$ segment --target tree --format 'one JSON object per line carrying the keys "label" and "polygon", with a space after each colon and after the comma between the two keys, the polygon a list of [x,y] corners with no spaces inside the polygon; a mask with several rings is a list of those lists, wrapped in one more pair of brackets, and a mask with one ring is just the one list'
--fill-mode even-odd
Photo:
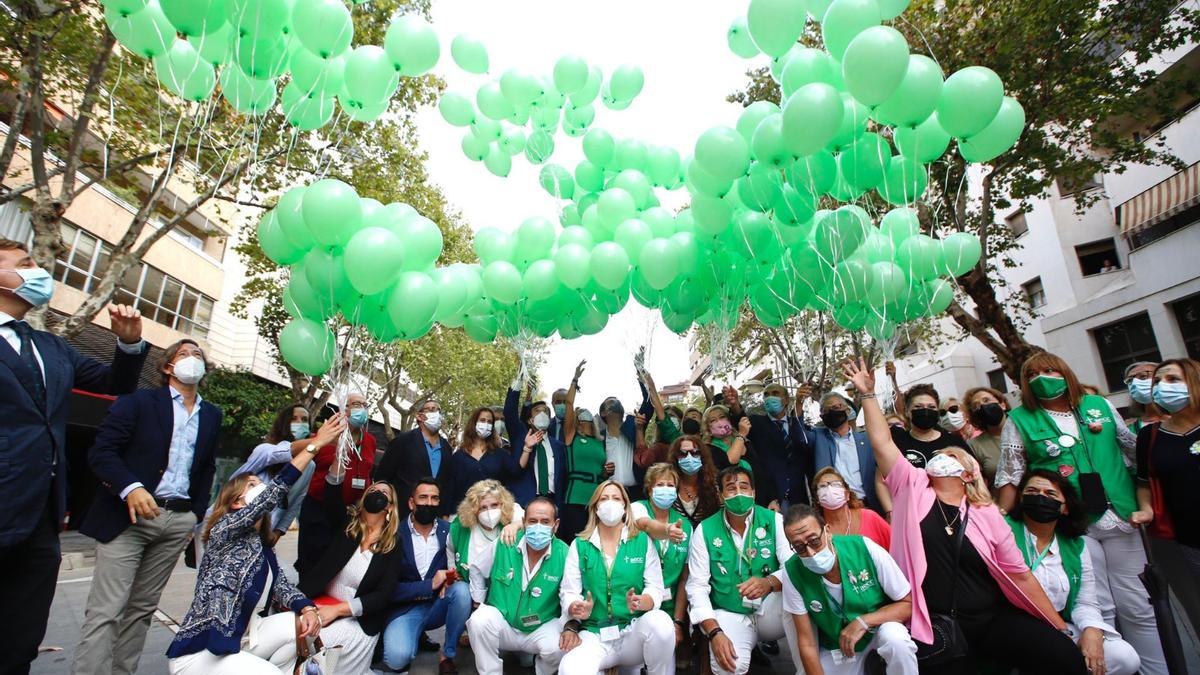
{"label": "tree", "polygon": [[[1018,380],[1021,363],[1037,349],[1022,334],[1034,316],[1023,294],[1008,292],[1001,270],[1013,266],[1010,253],[1019,246],[1002,219],[1015,204],[1030,210],[1032,200],[1046,197],[1053,182],[1081,185],[1098,174],[1119,173],[1132,164],[1184,166],[1160,138],[1145,142],[1129,131],[1128,120],[1171,120],[1180,113],[1180,101],[1193,101],[1200,93],[1200,70],[1186,69],[1161,78],[1154,68],[1157,58],[1200,38],[1200,13],[1173,0],[1144,0],[1122,3],[1088,0],[914,0],[894,26],[906,36],[914,52],[929,53],[947,74],[969,65],[984,65],[999,73],[1008,91],[1024,106],[1027,123],[1017,147],[974,170],[952,149],[932,168],[921,218],[928,232],[975,231],[984,245],[979,265],[957,279],[959,296],[947,311],[956,323],[990,350],[1011,379]],[[750,71],[748,88],[729,97],[731,101],[779,100],[779,89],[764,68]],[[1081,213],[1102,196],[1096,191],[1075,194],[1076,207]],[[978,190],[970,195],[962,187],[968,181]]]}
{"label": "tree", "polygon": [[223,410],[220,446],[224,455],[241,458],[245,456],[254,445],[262,441],[270,429],[277,411],[293,400],[285,388],[262,380],[248,372],[223,368],[216,368],[205,376],[202,389],[203,398]]}

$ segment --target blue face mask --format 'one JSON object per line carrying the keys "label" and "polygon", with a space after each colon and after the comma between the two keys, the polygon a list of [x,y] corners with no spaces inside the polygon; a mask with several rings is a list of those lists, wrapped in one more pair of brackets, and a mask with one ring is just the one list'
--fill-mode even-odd
{"label": "blue face mask", "polygon": [[22,283],[17,287],[9,290],[36,308],[48,304],[54,292],[54,282],[50,273],[39,267],[10,270],[22,278]]}
{"label": "blue face mask", "polygon": [[800,557],[801,563],[811,572],[822,575],[828,573],[833,567],[836,561],[836,555],[830,547],[826,546],[825,548],[810,557]]}
{"label": "blue face mask", "polygon": [[783,411],[783,402],[781,397],[777,396],[768,396],[764,398],[764,407],[767,413],[772,416],[776,416]]}
{"label": "blue face mask", "polygon": [[369,417],[368,411],[364,408],[357,408],[350,411],[349,418],[348,418],[351,425],[355,427],[360,428],[367,424]]}
{"label": "blue face mask", "polygon": [[677,496],[677,492],[676,488],[667,486],[657,486],[652,489],[651,498],[654,505],[661,509],[669,509],[674,503]]}
{"label": "blue face mask", "polygon": [[525,540],[532,549],[541,551],[546,548],[551,542],[553,535],[552,529],[549,525],[541,524],[533,524],[526,526],[524,534]]}
{"label": "blue face mask", "polygon": [[299,440],[307,438],[310,433],[310,427],[308,422],[292,422],[290,428],[292,435],[295,440]]}
{"label": "blue face mask", "polygon": [[1152,400],[1152,381],[1148,378],[1134,379],[1128,383],[1128,391],[1132,400],[1143,405],[1149,404]]}
{"label": "blue face mask", "polygon": [[1155,403],[1169,413],[1175,413],[1187,407],[1190,401],[1190,395],[1186,383],[1180,382],[1160,382],[1153,386],[1153,399]]}
{"label": "blue face mask", "polygon": [[553,406],[554,411],[556,418],[561,419],[565,417],[566,413],[566,404],[558,403]]}
{"label": "blue face mask", "polygon": [[678,464],[681,470],[688,475],[694,475],[699,472],[702,466],[702,460],[698,457],[692,455],[688,455],[678,460]]}

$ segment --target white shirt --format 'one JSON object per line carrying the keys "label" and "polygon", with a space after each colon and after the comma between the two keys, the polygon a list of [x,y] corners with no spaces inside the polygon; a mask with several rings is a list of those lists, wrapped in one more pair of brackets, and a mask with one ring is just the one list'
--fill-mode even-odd
{"label": "white shirt", "polygon": [[[911,585],[889,553],[869,538],[863,538],[875,568],[878,582],[885,595],[893,601],[898,601],[911,593]],[[783,611],[796,615],[805,615],[808,610],[804,598],[785,573],[783,577]],[[822,581],[827,592],[836,602],[841,603],[843,598],[842,584],[833,583],[822,577]]]}
{"label": "white shirt", "polygon": [[[688,598],[691,622],[698,625],[704,621],[715,617],[710,596],[711,588],[710,559],[702,528],[697,526],[689,548],[688,561],[689,574],[685,587]],[[776,556],[780,564],[780,569],[771,575],[782,580],[785,575],[782,567],[794,554],[784,532],[783,516],[776,512],[775,520]],[[739,551],[743,548],[745,536],[728,526],[734,545]],[[726,514],[726,526],[730,525]]]}
{"label": "white shirt", "polygon": [[[182,394],[173,387],[169,386],[173,413],[172,434],[169,445],[167,466],[154,491],[154,496],[163,499],[189,499],[190,473],[194,458],[195,446],[198,436],[202,398],[197,392],[191,413],[187,410]],[[121,499],[125,500],[131,491],[145,486],[139,481],[134,481],[120,492]]]}
{"label": "white shirt", "polygon": [[[569,547],[560,594],[561,605],[564,615],[568,613],[569,607],[573,602],[584,600],[578,550],[578,540]],[[659,609],[665,593],[660,560],[655,546],[648,541],[643,574],[643,593],[650,596],[653,602],[653,609]],[[602,552],[598,526],[593,532],[588,541]],[[620,541],[622,545],[628,538],[628,528],[622,526]],[[605,553],[604,557],[606,565],[611,568],[613,561]],[[624,598],[618,599],[614,597],[613,602],[624,602]]]}
{"label": "white shirt", "polygon": [[834,459],[834,467],[843,478],[850,489],[855,495],[861,498],[865,496],[858,454],[857,442],[852,427],[845,436],[841,436],[832,430],[830,432],[835,442],[836,452]]}
{"label": "white shirt", "polygon": [[[546,465],[546,475],[549,485],[537,484],[537,494],[553,494],[555,491],[554,479],[555,475],[555,460],[553,448],[548,437],[543,440],[541,444],[544,449],[544,453]],[[534,472],[535,482],[537,482],[539,474],[536,467],[536,463],[538,460],[538,454],[536,446],[530,450],[532,450],[534,466]]]}
{"label": "white shirt", "polygon": [[428,537],[423,536],[417,531],[415,521],[410,514],[410,536],[413,548],[415,565],[421,578],[426,577],[434,559],[439,551],[436,522],[432,526]]}
{"label": "white shirt", "polygon": [[[1071,615],[1071,622],[1080,630],[1091,627],[1096,627],[1112,637],[1119,637],[1115,629],[1104,621],[1097,600],[1094,571],[1086,543],[1081,552],[1081,575],[1079,590]],[[1070,591],[1070,580],[1064,567],[1062,557],[1059,552],[1059,545],[1056,537],[1052,540],[1049,550],[1033,572],[1055,609],[1060,612],[1066,606]],[[1017,541],[1018,546],[1026,546],[1033,560],[1038,556],[1032,536],[1026,532],[1027,542]]]}
{"label": "white shirt", "polygon": [[[498,539],[493,541],[477,555],[473,555],[469,561],[470,583],[471,596],[473,601],[481,604],[486,600],[487,592],[485,580],[491,576]],[[534,564],[530,565],[530,551],[526,542],[523,538],[517,545],[523,559],[521,583],[522,592],[526,589],[530,581],[537,573],[543,563],[553,555],[553,545],[548,546],[544,554]]]}
{"label": "white shirt", "polygon": [[607,434],[605,439],[606,459],[614,464],[613,480],[624,486],[630,486],[636,484],[633,469],[634,450],[630,443],[620,432],[613,434]]}
{"label": "white shirt", "polygon": [[346,602],[350,605],[352,616],[359,617],[362,613],[362,603],[360,598],[356,597],[361,582],[368,570],[373,554],[369,547],[366,551],[357,547],[343,568],[333,579],[326,590],[326,594],[338,600]]}

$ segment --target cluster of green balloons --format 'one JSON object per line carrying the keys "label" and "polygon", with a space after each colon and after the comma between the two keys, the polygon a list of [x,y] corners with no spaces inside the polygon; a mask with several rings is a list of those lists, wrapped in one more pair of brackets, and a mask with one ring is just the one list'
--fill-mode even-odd
{"label": "cluster of green balloons", "polygon": [[152,59],[158,79],[167,90],[189,101],[207,101],[219,86],[221,96],[239,113],[263,117],[278,104],[285,118],[298,130],[314,130],[328,123],[339,106],[353,121],[372,121],[385,112],[402,78],[423,75],[435,66],[441,53],[438,36],[420,15],[398,15],[389,26],[383,46],[363,45],[352,47],[354,28],[350,10],[343,0],[102,0],[107,24],[120,43],[135,54]]}

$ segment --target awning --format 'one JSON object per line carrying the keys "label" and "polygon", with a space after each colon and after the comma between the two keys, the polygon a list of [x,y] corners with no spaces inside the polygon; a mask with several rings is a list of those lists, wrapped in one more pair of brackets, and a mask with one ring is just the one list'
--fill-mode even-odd
{"label": "awning", "polygon": [[1165,220],[1178,213],[1200,202],[1200,161],[1130,199],[1117,207],[1116,216],[1119,229],[1123,235],[1131,235]]}

